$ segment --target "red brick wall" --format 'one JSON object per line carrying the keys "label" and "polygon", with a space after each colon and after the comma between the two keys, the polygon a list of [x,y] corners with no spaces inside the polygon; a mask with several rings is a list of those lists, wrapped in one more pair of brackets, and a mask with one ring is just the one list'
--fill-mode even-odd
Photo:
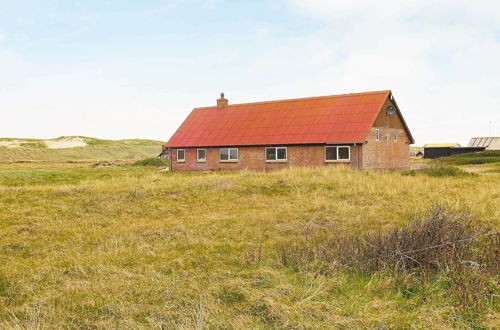
{"label": "red brick wall", "polygon": [[306,145],[302,146],[287,146],[288,158],[287,162],[265,162],[265,147],[261,146],[242,147],[238,147],[239,153],[239,158],[238,162],[219,162],[219,148],[206,148],[207,152],[207,162],[197,162],[196,155],[196,148],[189,148],[185,149],[185,162],[177,162],[177,156],[176,149],[172,149],[171,165],[173,171],[189,171],[240,170],[244,169],[258,171],[273,170],[293,166],[303,167],[314,166],[332,166],[347,165],[357,169],[357,157],[358,151],[361,155],[361,148],[350,145],[351,161],[324,162],[324,145]]}
{"label": "red brick wall", "polygon": [[[409,156],[410,140],[403,126],[401,119],[398,114],[387,115],[386,110],[389,105],[393,105],[389,98],[377,118],[374,125],[370,130],[369,134],[362,148],[362,167],[367,170],[374,169],[409,169]],[[380,129],[380,141],[376,141],[376,128]],[[394,141],[394,134],[396,128],[398,131],[398,141]],[[386,134],[390,137],[386,140]]]}

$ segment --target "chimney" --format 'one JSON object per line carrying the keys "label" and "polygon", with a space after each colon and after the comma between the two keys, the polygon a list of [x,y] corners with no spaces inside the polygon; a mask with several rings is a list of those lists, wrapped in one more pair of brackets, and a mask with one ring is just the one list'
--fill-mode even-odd
{"label": "chimney", "polygon": [[224,98],[224,93],[221,93],[221,95],[220,99],[217,100],[217,108],[219,109],[226,108],[224,107],[228,106],[228,100]]}

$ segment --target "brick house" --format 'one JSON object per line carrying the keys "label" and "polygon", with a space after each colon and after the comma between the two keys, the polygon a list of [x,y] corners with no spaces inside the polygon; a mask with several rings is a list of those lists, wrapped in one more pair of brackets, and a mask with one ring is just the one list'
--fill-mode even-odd
{"label": "brick house", "polygon": [[171,170],[176,171],[251,170],[261,171],[277,169],[292,166],[330,166],[347,165],[359,170],[380,169],[409,169],[409,146],[415,142],[390,91],[372,92],[229,105],[223,93],[215,106],[194,109],[166,144],[170,154]]}

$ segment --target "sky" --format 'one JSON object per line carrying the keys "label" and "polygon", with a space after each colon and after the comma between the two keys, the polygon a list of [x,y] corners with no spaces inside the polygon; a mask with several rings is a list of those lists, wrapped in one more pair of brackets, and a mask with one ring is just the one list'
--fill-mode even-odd
{"label": "sky", "polygon": [[220,92],[224,92],[230,103],[238,103],[391,89],[418,145],[441,142],[458,142],[465,145],[472,136],[500,136],[500,1],[431,0],[379,1],[357,0],[18,0],[0,0],[0,137],[50,138],[76,135],[110,139],[143,138],[167,141],[194,107],[215,105]]}

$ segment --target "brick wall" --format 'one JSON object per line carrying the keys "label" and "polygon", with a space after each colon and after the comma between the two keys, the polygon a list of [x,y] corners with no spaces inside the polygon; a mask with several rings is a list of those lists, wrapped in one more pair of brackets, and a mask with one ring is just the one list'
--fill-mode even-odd
{"label": "brick wall", "polygon": [[[369,134],[362,148],[362,167],[367,170],[374,169],[409,169],[409,156],[410,140],[403,126],[401,119],[398,114],[387,115],[386,110],[389,105],[393,105],[389,98],[377,118],[374,125],[370,130]],[[376,141],[376,128],[380,129],[380,140]],[[398,132],[398,141],[394,141],[395,128]],[[386,139],[386,134],[390,138]]]}
{"label": "brick wall", "polygon": [[324,162],[324,145],[303,145],[299,146],[287,146],[288,160],[285,162],[265,162],[265,147],[261,146],[242,147],[238,147],[239,153],[239,158],[238,162],[223,162],[219,161],[219,148],[206,148],[207,158],[207,162],[197,162],[196,155],[196,148],[185,148],[185,162],[177,162],[177,156],[176,149],[172,149],[172,170],[177,171],[207,171],[224,170],[229,171],[247,169],[247,170],[260,171],[274,170],[292,166],[302,167],[325,166],[334,166],[345,165],[357,168],[357,159],[358,151],[361,155],[361,147],[350,145],[351,161]]}

